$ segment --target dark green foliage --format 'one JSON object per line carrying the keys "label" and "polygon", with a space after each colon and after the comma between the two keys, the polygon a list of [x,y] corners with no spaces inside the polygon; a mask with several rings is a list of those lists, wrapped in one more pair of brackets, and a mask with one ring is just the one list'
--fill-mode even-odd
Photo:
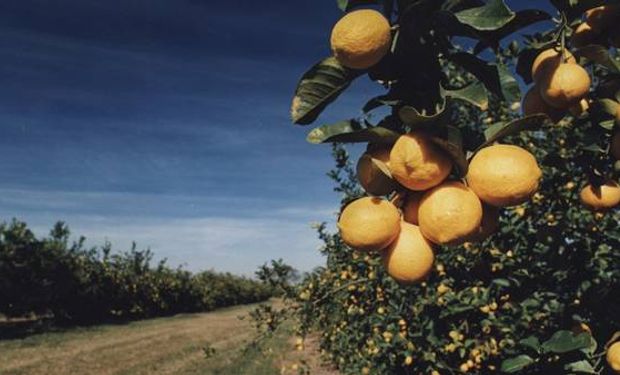
{"label": "dark green foliage", "polygon": [[135,319],[189,312],[206,311],[225,306],[262,301],[272,296],[272,289],[264,283],[241,277],[209,271],[193,274],[180,268],[173,269],[167,266],[164,261],[152,265],[153,253],[149,250],[137,250],[135,244],[128,252],[112,253],[110,244],[99,248],[84,248],[84,238],[69,244],[69,229],[62,223],[56,224],[47,238],[37,239],[23,222],[14,221],[9,224],[0,224],[0,313],[12,317],[34,314],[42,316],[52,316],[54,321],[61,323],[92,323],[113,319]]}

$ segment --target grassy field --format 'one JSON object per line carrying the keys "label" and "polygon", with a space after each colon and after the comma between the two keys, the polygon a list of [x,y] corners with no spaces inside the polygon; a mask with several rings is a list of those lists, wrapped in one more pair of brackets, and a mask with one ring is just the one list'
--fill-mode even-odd
{"label": "grassy field", "polygon": [[[245,314],[255,306],[250,305],[224,309],[210,313],[185,315],[134,322],[124,325],[106,325],[33,335],[26,338],[0,341],[0,375],[61,375],[72,374],[105,375],[170,374],[201,374],[226,375],[249,374],[257,375],[270,374],[296,374],[294,365],[306,361],[312,368],[312,374],[332,375],[336,373],[321,366],[317,358],[316,347],[311,339],[303,352],[294,351],[294,337],[285,329],[269,341],[268,350],[243,352],[244,343],[252,337],[253,332],[247,320],[237,318]],[[215,349],[215,354],[206,359],[203,349],[207,345]]]}

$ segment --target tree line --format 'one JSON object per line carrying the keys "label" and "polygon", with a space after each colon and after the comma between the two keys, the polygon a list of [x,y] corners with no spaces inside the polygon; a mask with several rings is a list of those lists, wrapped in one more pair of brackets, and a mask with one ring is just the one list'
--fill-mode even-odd
{"label": "tree line", "polygon": [[22,222],[14,220],[9,223],[0,224],[0,313],[8,317],[37,316],[50,317],[54,322],[68,324],[96,323],[101,321],[138,319],[182,313],[199,312],[232,305],[263,301],[272,296],[272,289],[268,284],[249,278],[211,271],[193,273],[181,268],[173,268],[167,265],[166,261],[154,262],[151,249],[138,250],[134,244],[129,251],[113,252],[109,243],[99,247],[86,247],[84,236],[75,241],[70,241],[70,229],[62,222],[57,222],[47,237],[39,238]]}

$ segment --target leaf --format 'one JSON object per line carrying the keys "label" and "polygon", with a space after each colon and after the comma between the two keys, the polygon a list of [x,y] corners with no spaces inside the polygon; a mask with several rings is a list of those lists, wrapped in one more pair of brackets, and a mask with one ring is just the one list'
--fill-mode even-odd
{"label": "leaf", "polygon": [[598,125],[603,128],[610,131],[614,128],[615,124],[615,120],[611,120],[600,121],[598,124]]}
{"label": "leaf", "polygon": [[477,30],[496,30],[501,28],[515,18],[515,13],[509,9],[503,1],[504,0],[489,0],[486,4],[480,7],[472,8],[461,11],[454,14],[460,23],[467,25]]}
{"label": "leaf", "polygon": [[314,129],[307,135],[307,141],[314,144],[333,142],[353,143],[366,142],[389,144],[393,143],[401,135],[393,131],[382,127],[363,127],[357,120],[347,120],[333,124],[321,126]]}
{"label": "leaf", "polygon": [[398,105],[399,101],[392,98],[388,95],[383,95],[381,96],[375,97],[371,99],[366,103],[362,109],[365,114],[375,109],[385,105],[390,106]]}
{"label": "leaf", "polygon": [[413,129],[416,128],[432,129],[445,124],[450,120],[450,113],[447,99],[441,109],[434,114],[430,115],[421,114],[418,110],[411,106],[404,106],[399,109],[398,116],[403,123]]}
{"label": "leaf", "polygon": [[442,97],[449,97],[465,101],[478,107],[481,111],[487,111],[489,102],[487,92],[484,86],[480,82],[476,82],[460,89],[451,90],[445,89],[442,87],[440,88]]}
{"label": "leaf", "polygon": [[530,336],[526,338],[519,341],[520,344],[524,346],[532,349],[536,351],[537,353],[540,349],[540,342],[538,338],[534,336]]}
{"label": "leaf", "polygon": [[505,287],[506,288],[510,287],[510,281],[506,279],[502,278],[497,278],[492,281],[492,283],[501,287]]}
{"label": "leaf", "polygon": [[619,103],[613,100],[609,99],[598,99],[594,104],[602,111],[610,115],[615,117],[617,112]]}
{"label": "leaf", "polygon": [[389,169],[389,168],[384,162],[380,160],[375,158],[371,158],[371,160],[372,164],[376,166],[384,175],[391,179],[392,179],[392,175],[390,170]]}
{"label": "leaf", "polygon": [[354,70],[344,67],[333,57],[329,57],[316,64],[307,72],[302,77],[296,89],[291,109],[291,116],[294,123],[306,125],[312,123],[325,108],[330,103],[334,101],[351,83],[356,78],[361,74],[361,71]]}
{"label": "leaf", "polygon": [[431,141],[437,145],[449,154],[456,166],[459,177],[463,177],[467,175],[468,169],[468,165],[463,146],[463,141],[461,132],[457,127],[451,126],[446,126],[435,130],[431,134]]}
{"label": "leaf", "polygon": [[574,54],[579,57],[584,57],[611,70],[611,71],[616,73],[620,73],[620,64],[616,60],[611,57],[607,48],[603,46],[599,45],[589,45],[578,49]]}
{"label": "leaf", "polygon": [[512,75],[509,69],[504,65],[498,65],[489,63],[469,53],[463,52],[459,52],[447,56],[450,60],[459,65],[472,74],[483,83],[487,90],[502,99],[509,102],[515,102],[520,100],[520,91],[519,86],[516,80]]}
{"label": "leaf", "polygon": [[519,356],[507,359],[502,362],[501,367],[501,371],[507,373],[513,373],[522,370],[528,366],[534,363],[534,359],[527,355],[519,355]]}
{"label": "leaf", "polygon": [[498,123],[488,128],[485,132],[485,136],[486,140],[476,151],[504,138],[504,137],[516,134],[522,131],[527,131],[539,129],[546,124],[551,124],[550,119],[545,114],[535,114],[518,119],[508,123]]}
{"label": "leaf", "polygon": [[360,5],[373,4],[377,4],[377,0],[337,0],[337,3],[340,10],[345,11],[351,10],[353,8]]}
{"label": "leaf", "polygon": [[593,366],[586,360],[581,360],[579,361],[573,362],[565,365],[564,369],[568,371],[580,373],[593,374],[597,374],[597,373]]}
{"label": "leaf", "polygon": [[480,42],[474,47],[474,54],[478,54],[488,47],[495,49],[499,46],[499,41],[519,30],[538,22],[550,20],[551,16],[547,13],[541,10],[535,9],[528,9],[526,10],[518,11],[513,19],[508,23],[499,29],[493,31],[479,32],[479,36]]}
{"label": "leaf", "polygon": [[500,64],[501,65],[496,65],[498,70],[500,81],[500,85],[502,92],[503,98],[510,103],[520,102],[521,96],[519,85],[517,81],[512,74],[506,65]]}
{"label": "leaf", "polygon": [[552,337],[541,345],[541,348],[546,352],[551,352],[559,354],[586,348],[590,346],[590,333],[583,333],[576,335],[570,331],[561,330],[556,332]]}

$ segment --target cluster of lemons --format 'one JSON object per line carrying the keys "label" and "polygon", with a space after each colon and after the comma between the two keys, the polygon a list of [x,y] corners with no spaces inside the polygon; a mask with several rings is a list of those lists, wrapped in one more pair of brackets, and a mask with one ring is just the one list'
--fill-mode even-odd
{"label": "cluster of lemons", "polygon": [[[370,195],[353,201],[342,210],[338,223],[342,240],[352,248],[361,251],[379,250],[387,273],[398,282],[408,284],[422,282],[433,269],[435,245],[455,245],[482,240],[496,231],[501,208],[518,206],[536,195],[542,173],[534,156],[525,149],[514,145],[496,144],[483,148],[470,160],[468,174],[463,181],[449,178],[454,163],[449,155],[437,146],[424,131],[416,131],[403,135],[392,145],[370,145],[358,162],[357,170],[359,182]],[[532,66],[533,85],[525,96],[522,106],[525,115],[544,113],[557,123],[569,112],[577,116],[589,109],[588,95],[592,82],[588,73],[567,49],[558,47],[541,51]],[[331,45],[334,56],[342,65],[354,69],[367,69],[378,63],[390,50],[392,39],[390,22],[380,13],[369,8],[350,12],[340,19],[331,32]],[[620,5],[605,5],[585,12],[585,21],[574,30],[570,44],[577,48],[607,39],[611,45],[620,45],[620,33],[613,32],[617,27],[615,21],[620,20]],[[599,213],[620,205],[620,185],[610,180],[600,186],[586,185],[580,193],[581,202],[588,208]],[[459,370],[464,372],[480,366],[482,354],[496,354],[497,348],[491,347],[474,350]],[[620,341],[610,346],[607,352],[607,361],[614,371],[620,373]],[[611,140],[610,153],[620,161],[620,131],[616,131]],[[380,197],[396,190],[402,193],[393,202]],[[457,348],[459,337],[455,332],[454,342],[448,349]],[[490,311],[497,306],[483,307]],[[620,111],[616,119],[620,125]],[[392,340],[388,334],[383,340]]]}
{"label": "cluster of lemons", "polygon": [[[343,209],[338,224],[343,241],[352,248],[362,251],[381,250],[384,266],[392,277],[402,283],[422,282],[434,266],[434,245],[457,245],[484,239],[497,229],[500,208],[518,205],[530,199],[537,190],[542,173],[533,155],[523,148],[512,145],[498,144],[483,148],[471,160],[465,182],[448,178],[452,169],[452,160],[445,152],[432,142],[424,132],[413,132],[403,135],[391,146],[383,146],[370,150],[361,157],[358,163],[358,174],[361,185],[370,193],[385,192],[382,184],[385,175],[375,168],[377,162],[383,163],[400,186],[399,190],[406,195],[400,208],[393,202],[374,196],[363,197],[352,202]],[[385,190],[392,189],[394,184],[390,180]]]}
{"label": "cluster of lemons", "polygon": [[[525,95],[522,105],[524,115],[543,113],[549,116],[554,122],[558,122],[569,112],[577,117],[590,109],[590,102],[587,97],[592,83],[588,72],[579,64],[571,52],[558,46],[543,51],[537,56],[532,65],[531,74],[534,84]],[[606,45],[606,36],[612,45],[620,45],[620,33],[612,31],[613,22],[620,21],[620,5],[605,5],[588,10],[585,14],[585,20],[575,30],[570,40],[572,46],[578,48],[594,43]],[[583,205],[594,211],[604,211],[620,205],[620,186],[616,181],[608,180],[599,186],[586,185],[580,193],[580,199]],[[620,160],[620,131],[616,130],[610,139],[610,153],[615,159]],[[615,121],[620,125],[620,105]]]}
{"label": "cluster of lemons", "polygon": [[[419,130],[401,136],[393,145],[369,145],[368,151],[359,159],[357,170],[360,183],[371,196],[359,199],[346,206],[340,216],[338,224],[343,241],[353,248],[361,251],[382,250],[385,268],[393,278],[402,283],[413,283],[422,281],[432,269],[434,260],[434,245],[457,245],[465,242],[482,240],[496,230],[500,208],[518,205],[528,200],[537,190],[542,173],[533,155],[526,150],[517,146],[496,144],[483,149],[474,156],[470,163],[466,183],[448,178],[453,166],[452,158],[431,140],[430,135]],[[379,12],[368,8],[348,13],[333,27],[331,45],[335,57],[345,66],[356,69],[366,69],[378,63],[389,50],[391,42],[391,28],[388,20]],[[406,196],[401,207],[378,196],[386,195],[397,189]]]}

